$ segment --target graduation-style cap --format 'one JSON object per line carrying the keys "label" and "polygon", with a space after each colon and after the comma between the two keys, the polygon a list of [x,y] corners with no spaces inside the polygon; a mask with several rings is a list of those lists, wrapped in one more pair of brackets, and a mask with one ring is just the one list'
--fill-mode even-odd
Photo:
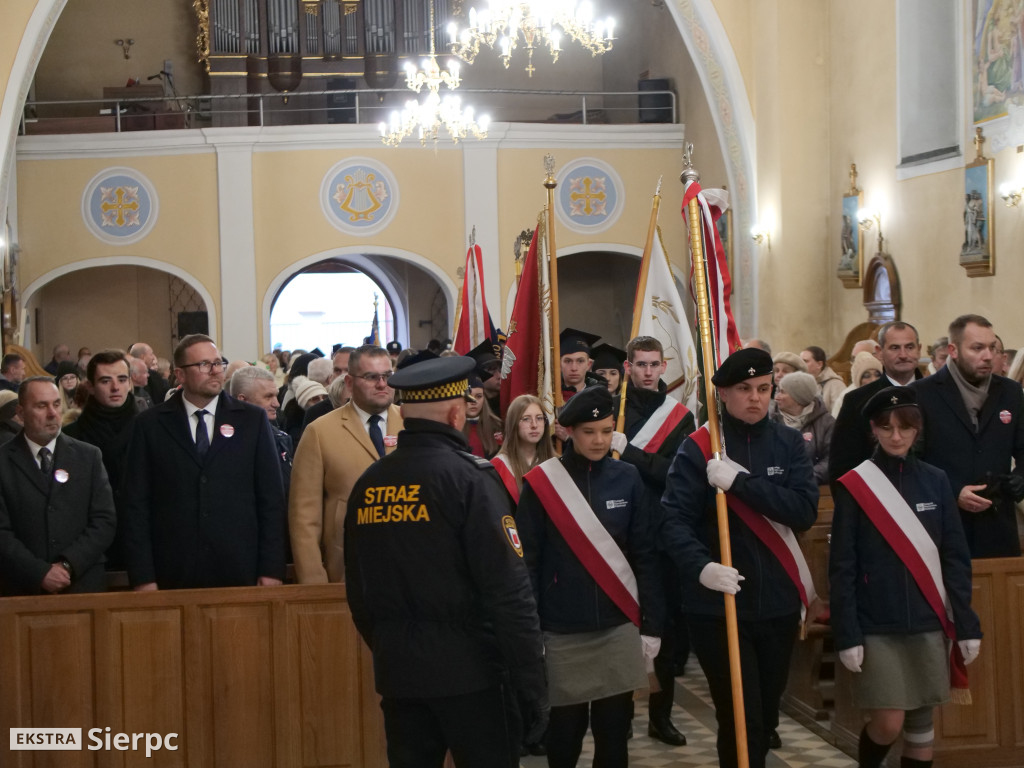
{"label": "graduation-style cap", "polygon": [[495,352],[494,345],[490,340],[485,340],[467,353],[466,357],[474,360],[476,373],[482,381],[485,381],[493,376],[500,367],[501,360],[498,354]]}
{"label": "graduation-style cap", "polygon": [[560,355],[573,354],[579,352],[584,352],[590,355],[592,346],[599,340],[600,336],[583,331],[571,328],[565,328],[560,334]]}
{"label": "graduation-style cap", "polygon": [[594,370],[607,369],[617,369],[621,371],[627,356],[625,351],[606,343],[603,343],[592,348],[590,354],[594,362],[592,367]]}
{"label": "graduation-style cap", "polygon": [[323,358],[325,356],[323,351],[319,347],[315,347],[309,352],[319,358]]}

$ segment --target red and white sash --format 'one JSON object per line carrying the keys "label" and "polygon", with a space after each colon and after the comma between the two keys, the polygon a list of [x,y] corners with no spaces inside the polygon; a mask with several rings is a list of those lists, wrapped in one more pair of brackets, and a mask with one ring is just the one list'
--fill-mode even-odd
{"label": "red and white sash", "polygon": [[599,586],[637,627],[642,623],[636,578],[624,554],[600,521],[558,458],[552,458],[535,467],[525,476],[536,493],[549,517],[581,563]]}
{"label": "red and white sash", "polygon": [[[916,515],[891,482],[874,462],[867,460],[839,478],[869,519],[907,568],[928,603],[939,619],[945,634],[952,642],[951,671],[951,685],[954,691],[966,692],[968,688],[966,669],[956,639],[956,633],[949,599],[942,576],[940,555],[934,541]],[[963,697],[954,695],[954,701]]]}
{"label": "red and white sash", "polygon": [[[733,494],[726,492],[728,507],[734,511],[739,519],[750,528],[757,537],[772,553],[778,560],[789,578],[797,588],[802,605],[801,616],[806,616],[806,610],[817,597],[808,565],[792,529],[757,512]],[[690,435],[707,461],[712,457],[710,435],[705,424]]]}
{"label": "red and white sash", "polygon": [[668,436],[691,411],[672,397],[667,396],[663,404],[655,411],[636,435],[630,440],[630,444],[648,453],[654,453],[658,451]]}
{"label": "red and white sash", "polygon": [[499,453],[492,458],[491,461],[495,468],[506,489],[512,498],[514,503],[518,505],[520,496],[520,491],[517,485],[514,473],[511,466],[506,458],[503,454]]}

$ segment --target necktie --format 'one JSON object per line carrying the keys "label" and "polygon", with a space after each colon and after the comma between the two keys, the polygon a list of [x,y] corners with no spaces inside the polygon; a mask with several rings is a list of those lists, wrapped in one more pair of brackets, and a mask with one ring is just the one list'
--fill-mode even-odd
{"label": "necktie", "polygon": [[197,425],[195,435],[195,444],[197,453],[200,458],[204,458],[210,446],[209,436],[205,421],[205,416],[208,412],[205,410],[197,410],[195,414],[197,421]]}
{"label": "necktie", "polygon": [[53,475],[53,455],[49,448],[43,446],[38,452],[38,456],[42,473],[48,479]]}
{"label": "necktie", "polygon": [[381,417],[375,414],[370,416],[369,421],[369,436],[380,457],[385,456],[385,449],[382,432],[380,426]]}

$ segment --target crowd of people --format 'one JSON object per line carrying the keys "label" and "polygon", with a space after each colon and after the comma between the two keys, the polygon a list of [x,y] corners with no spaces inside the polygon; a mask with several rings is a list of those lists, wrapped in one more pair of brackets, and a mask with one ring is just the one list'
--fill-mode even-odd
{"label": "crowd of people", "polygon": [[[649,690],[648,736],[678,747],[687,742],[672,720],[675,681],[692,649],[708,682],[717,716],[720,765],[739,764],[726,633],[726,600],[736,601],[748,765],[764,767],[768,750],[779,746],[778,714],[792,649],[816,593],[797,540],[817,519],[819,487],[829,484],[835,502],[830,561],[831,624],[840,661],[853,675],[856,699],[869,718],[860,738],[859,765],[875,768],[901,736],[904,768],[931,765],[934,708],[965,687],[964,667],[980,653],[981,626],[970,605],[972,558],[1020,556],[1017,505],[1024,497],[1023,359],[1012,362],[985,317],[964,314],[923,355],[918,330],[905,321],[888,322],[850,351],[848,384],[818,346],[774,353],[758,338],[726,357],[712,377],[720,404],[720,451],[710,428],[667,391],[663,347],[652,337],[631,338],[624,351],[571,327],[560,335],[562,408],[552,421],[542,400],[527,393],[501,403],[501,348],[486,341],[463,357],[434,342],[426,349],[336,345],[331,354],[277,351],[253,362],[227,360],[209,336],[183,337],[166,366],[144,342],[123,351],[55,348],[45,376],[27,376],[20,355],[0,359],[0,594],[9,596],[105,590],[108,570],[123,571],[135,591],[282,584],[290,571],[298,584],[345,581],[354,623],[373,654],[392,767],[439,765],[448,751],[458,766],[515,766],[523,753],[545,754],[551,768],[577,766],[586,730],[593,732],[596,766],[626,766],[636,690]],[[716,504],[725,497],[732,564],[723,564]]]}

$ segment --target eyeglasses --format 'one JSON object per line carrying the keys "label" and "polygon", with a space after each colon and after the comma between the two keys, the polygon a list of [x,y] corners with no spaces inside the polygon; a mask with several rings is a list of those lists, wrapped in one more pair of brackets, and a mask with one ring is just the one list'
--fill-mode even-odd
{"label": "eyeglasses", "polygon": [[375,384],[379,382],[387,383],[392,375],[391,371],[386,373],[367,373],[356,376],[355,378],[361,379],[369,384]]}
{"label": "eyeglasses", "polygon": [[656,362],[640,361],[631,363],[631,366],[638,368],[642,370],[650,368],[651,369],[661,368],[663,361]]}
{"label": "eyeglasses", "polygon": [[539,416],[524,416],[520,418],[519,422],[522,424],[529,424],[531,425],[535,423],[540,424],[545,424],[545,417],[542,415]]}
{"label": "eyeglasses", "polygon": [[197,367],[201,373],[208,374],[212,371],[220,372],[224,370],[226,366],[223,360],[211,361],[204,361],[188,364],[184,364],[177,367],[184,369],[191,367]]}

